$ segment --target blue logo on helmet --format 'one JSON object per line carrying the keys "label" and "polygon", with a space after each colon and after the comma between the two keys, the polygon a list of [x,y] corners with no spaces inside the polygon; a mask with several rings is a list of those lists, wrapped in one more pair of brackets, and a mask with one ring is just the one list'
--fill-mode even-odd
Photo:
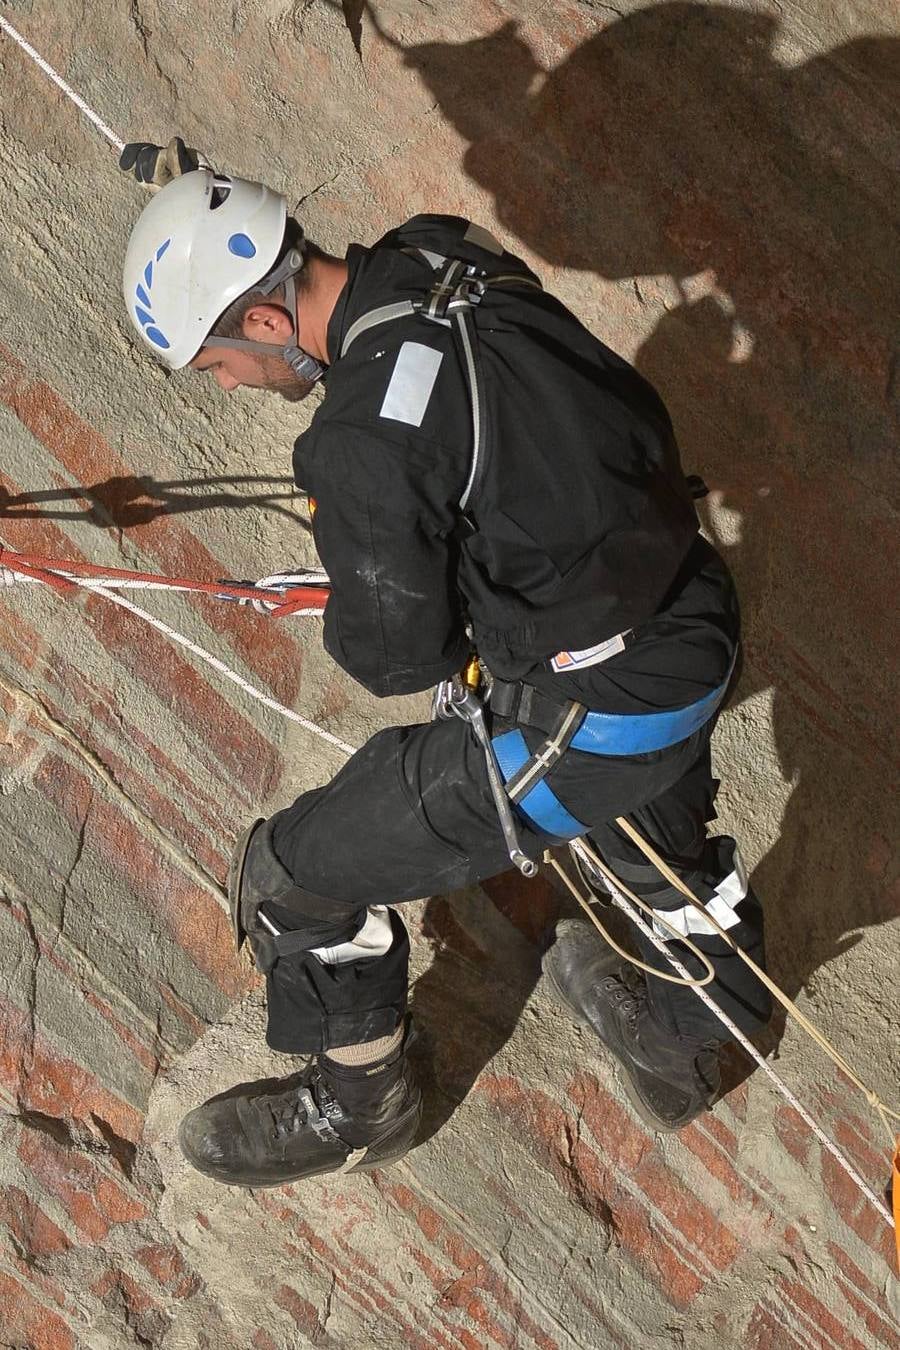
{"label": "blue logo on helmet", "polygon": [[236,256],[247,259],[253,258],[257,252],[256,247],[250,238],[245,233],[235,233],[228,239],[227,244],[229,251]]}
{"label": "blue logo on helmet", "polygon": [[154,263],[159,262],[171,243],[170,237],[157,249],[154,256],[148,262],[143,273],[143,283],[136,286],[135,293],[138,303],[134,307],[134,312],[147,340],[159,348],[164,350],[169,348],[171,344],[156,324],[151,312],[152,306],[150,295],[153,281]]}

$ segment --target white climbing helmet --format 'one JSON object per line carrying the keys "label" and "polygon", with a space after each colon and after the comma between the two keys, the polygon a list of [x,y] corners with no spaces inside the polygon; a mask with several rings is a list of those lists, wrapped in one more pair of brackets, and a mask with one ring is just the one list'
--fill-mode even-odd
{"label": "white climbing helmet", "polygon": [[[126,307],[138,334],[160,360],[171,369],[182,369],[198,352],[219,317],[236,298],[265,279],[276,264],[284,242],[287,213],[286,199],[261,183],[218,175],[207,168],[182,174],[160,190],[147,205],[131,233],[124,264],[123,290]],[[291,274],[302,268],[302,254],[295,252]],[[278,281],[285,281],[290,269],[278,267]],[[244,345],[239,339],[227,345]]]}

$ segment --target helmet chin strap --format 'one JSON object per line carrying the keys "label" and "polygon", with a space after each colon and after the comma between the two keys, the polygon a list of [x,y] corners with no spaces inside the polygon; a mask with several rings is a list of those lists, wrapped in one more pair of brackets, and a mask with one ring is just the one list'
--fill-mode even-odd
{"label": "helmet chin strap", "polygon": [[[304,263],[302,252],[296,248],[292,248],[270,273],[252,287],[264,295],[270,295],[278,286],[283,285],[285,292],[285,303],[292,325],[292,338],[296,338],[296,275],[302,270]],[[325,366],[297,345],[294,340],[281,347],[280,355],[297,377],[312,384],[320,380],[325,372]],[[204,340],[200,347],[225,347],[273,357],[277,351],[276,345],[245,339],[228,338],[211,335]]]}

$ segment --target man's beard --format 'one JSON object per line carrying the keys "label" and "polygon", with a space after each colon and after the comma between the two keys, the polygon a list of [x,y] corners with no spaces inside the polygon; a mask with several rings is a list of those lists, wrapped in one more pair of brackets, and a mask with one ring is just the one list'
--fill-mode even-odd
{"label": "man's beard", "polygon": [[275,393],[289,402],[299,402],[306,398],[315,386],[315,382],[297,376],[282,358],[258,357],[263,382],[259,387],[265,391]]}

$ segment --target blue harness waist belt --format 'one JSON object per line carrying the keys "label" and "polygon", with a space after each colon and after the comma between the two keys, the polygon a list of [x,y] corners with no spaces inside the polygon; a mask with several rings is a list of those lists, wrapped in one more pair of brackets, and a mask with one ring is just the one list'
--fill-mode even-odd
{"label": "blue harness waist belt", "polygon": [[[651,714],[616,714],[587,711],[566,747],[606,757],[628,756],[661,750],[687,739],[713,717],[726,693],[730,678],[730,676],[714,691],[684,708]],[[589,827],[581,823],[569,812],[542,777],[558,758],[558,754],[550,758],[534,786],[515,800],[515,805],[533,826],[559,840],[571,839],[586,833]],[[529,750],[522,732],[516,728],[493,739],[493,747],[505,784],[514,777],[521,778],[521,772],[530,761],[540,765],[543,748],[533,753]]]}

